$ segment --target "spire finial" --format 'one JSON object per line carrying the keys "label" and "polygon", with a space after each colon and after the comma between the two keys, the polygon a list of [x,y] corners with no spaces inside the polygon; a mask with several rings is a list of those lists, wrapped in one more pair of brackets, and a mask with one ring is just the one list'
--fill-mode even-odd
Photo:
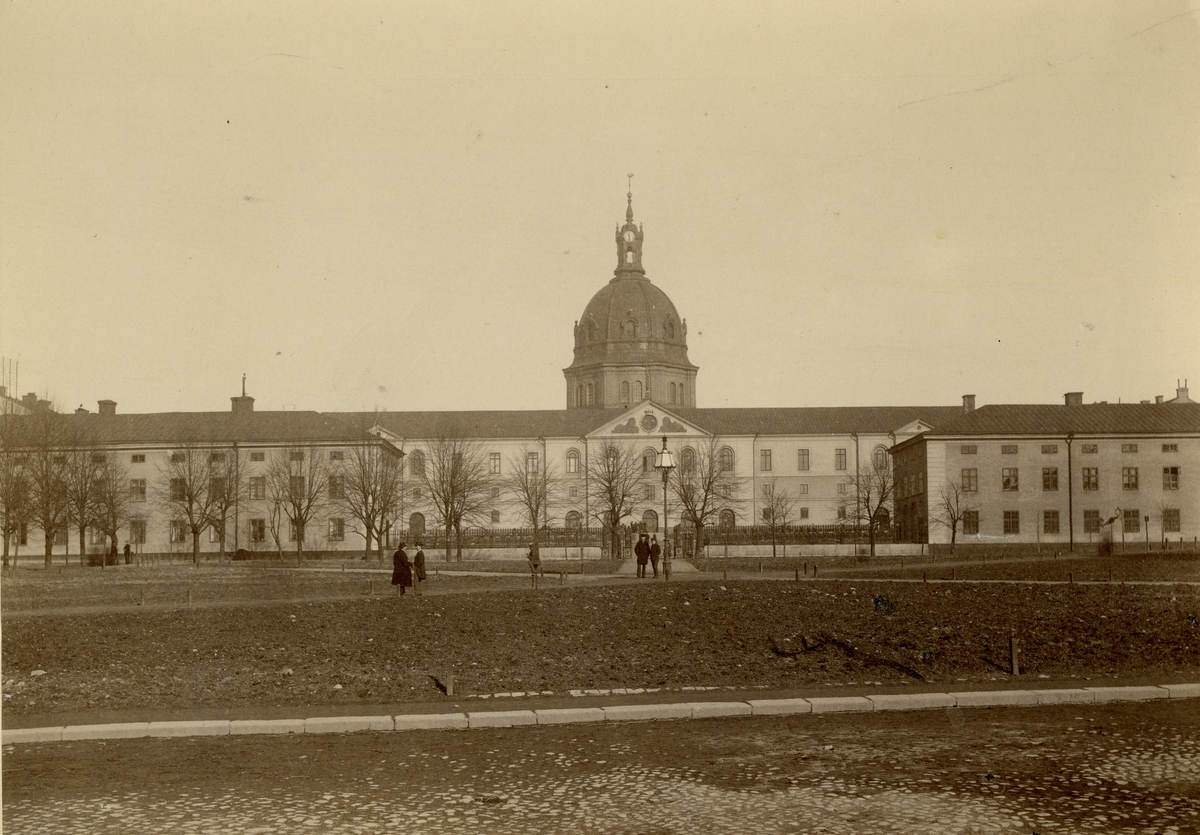
{"label": "spire finial", "polygon": [[632,185],[631,185],[633,173],[627,174],[628,182],[627,205],[627,209],[626,216],[627,222],[632,222],[633,218],[632,201]]}

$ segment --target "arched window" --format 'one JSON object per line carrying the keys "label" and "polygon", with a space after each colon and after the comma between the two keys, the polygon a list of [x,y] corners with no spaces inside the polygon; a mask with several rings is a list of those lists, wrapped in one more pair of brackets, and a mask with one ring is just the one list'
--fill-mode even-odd
{"label": "arched window", "polygon": [[672,319],[668,318],[665,323],[664,330],[664,335],[667,340],[675,340],[675,325]]}
{"label": "arched window", "polygon": [[680,459],[681,473],[684,475],[690,475],[694,474],[696,467],[696,453],[692,448],[688,447],[682,451]]}
{"label": "arched window", "polygon": [[567,513],[565,519],[565,528],[579,530],[582,526],[582,518],[579,512],[572,510]]}
{"label": "arched window", "polygon": [[585,389],[581,384],[576,387],[576,399],[575,404],[577,407],[586,405],[586,400]]}
{"label": "arched window", "polygon": [[590,382],[587,386],[587,405],[590,406],[594,405],[594,385]]}
{"label": "arched window", "polygon": [[718,528],[727,530],[732,529],[736,523],[736,517],[734,511],[726,508],[719,513],[718,522]]}
{"label": "arched window", "polygon": [[410,469],[413,476],[419,477],[423,477],[425,473],[425,455],[419,450],[414,450],[408,457],[410,464]]}
{"label": "arched window", "polygon": [[634,255],[633,248],[626,249],[625,258],[625,263],[629,264],[633,264]]}
{"label": "arched window", "polygon": [[625,338],[633,338],[637,336],[637,322],[631,318],[622,323],[621,330],[622,336]]}
{"label": "arched window", "polygon": [[647,510],[643,513],[642,520],[644,530],[648,533],[658,533],[658,514],[653,510]]}
{"label": "arched window", "polygon": [[669,404],[673,405],[677,403],[677,389],[676,384],[672,382],[669,385]]}
{"label": "arched window", "polygon": [[620,385],[620,397],[622,403],[629,403],[630,399],[630,386],[628,381],[622,381]]}
{"label": "arched window", "polygon": [[733,450],[729,446],[721,449],[719,456],[720,472],[733,472],[735,467],[735,460]]}
{"label": "arched window", "polygon": [[643,385],[641,381],[635,381],[633,385],[633,398],[635,402],[640,402],[643,398]]}
{"label": "arched window", "polygon": [[882,446],[877,446],[874,451],[873,456],[873,462],[874,468],[878,471],[882,471],[887,469],[888,459],[888,454],[886,449]]}
{"label": "arched window", "polygon": [[423,535],[425,531],[425,518],[423,514],[419,513],[414,513],[410,516],[409,523],[409,531],[410,537],[414,540]]}
{"label": "arched window", "polygon": [[574,449],[568,451],[566,458],[566,472],[569,474],[578,474],[580,467],[580,457],[578,451]]}
{"label": "arched window", "polygon": [[587,337],[589,341],[596,341],[597,337],[597,329],[594,321],[589,321],[587,324]]}
{"label": "arched window", "polygon": [[652,449],[647,449],[643,455],[643,473],[649,473],[654,472],[656,461],[656,451]]}

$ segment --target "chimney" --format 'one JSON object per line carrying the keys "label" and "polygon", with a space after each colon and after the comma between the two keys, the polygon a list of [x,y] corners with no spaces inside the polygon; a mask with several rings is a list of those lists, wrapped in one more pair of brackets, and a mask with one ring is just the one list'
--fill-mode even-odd
{"label": "chimney", "polygon": [[1188,403],[1192,402],[1189,397],[1188,385],[1188,381],[1185,379],[1182,386],[1179,386],[1177,381],[1176,397],[1174,402],[1184,403]]}
{"label": "chimney", "polygon": [[963,409],[963,413],[972,413],[975,409],[975,395],[973,394],[962,395]]}
{"label": "chimney", "polygon": [[1164,396],[1160,395],[1159,395],[1155,397],[1155,404],[1157,405],[1161,405],[1164,401]]}
{"label": "chimney", "polygon": [[75,415],[84,415],[89,414],[89,410],[88,410],[81,405],[75,410]]}
{"label": "chimney", "polygon": [[23,405],[31,409],[35,408],[37,405],[37,395],[33,391],[23,396],[22,401]]}
{"label": "chimney", "polygon": [[1064,395],[1065,399],[1065,405],[1069,407],[1080,406],[1083,404],[1083,392],[1069,392]]}
{"label": "chimney", "polygon": [[98,400],[98,414],[103,415],[116,415],[116,402],[111,400]]}
{"label": "chimney", "polygon": [[231,398],[232,410],[233,414],[249,414],[254,412],[254,398],[251,396],[244,395]]}

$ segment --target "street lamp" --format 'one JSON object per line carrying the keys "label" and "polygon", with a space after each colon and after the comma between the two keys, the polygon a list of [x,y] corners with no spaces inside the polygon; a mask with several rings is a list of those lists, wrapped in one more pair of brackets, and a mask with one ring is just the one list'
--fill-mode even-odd
{"label": "street lamp", "polygon": [[667,524],[667,505],[668,479],[675,466],[673,455],[667,448],[667,438],[664,434],[662,441],[663,443],[662,450],[658,453],[655,468],[662,476],[664,509],[663,514],[663,557],[664,581],[669,580],[671,555],[668,534],[669,528]]}

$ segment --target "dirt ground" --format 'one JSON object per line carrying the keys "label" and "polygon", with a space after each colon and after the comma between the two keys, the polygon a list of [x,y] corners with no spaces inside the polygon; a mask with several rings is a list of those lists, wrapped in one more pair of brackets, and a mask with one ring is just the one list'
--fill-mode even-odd
{"label": "dirt ground", "polygon": [[703,580],[684,583],[625,583],[611,586],[499,590],[397,599],[369,598],[242,607],[5,618],[3,626],[4,713],[11,716],[80,710],[295,705],[379,704],[440,698],[432,676],[456,675],[456,695],[600,688],[711,686],[786,687],[856,682],[1009,682],[1009,640],[1014,634],[1020,647],[1021,680],[1122,677],[1170,680],[1200,674],[1200,597],[1195,586],[1066,586],[896,583],[882,580],[800,582]]}

